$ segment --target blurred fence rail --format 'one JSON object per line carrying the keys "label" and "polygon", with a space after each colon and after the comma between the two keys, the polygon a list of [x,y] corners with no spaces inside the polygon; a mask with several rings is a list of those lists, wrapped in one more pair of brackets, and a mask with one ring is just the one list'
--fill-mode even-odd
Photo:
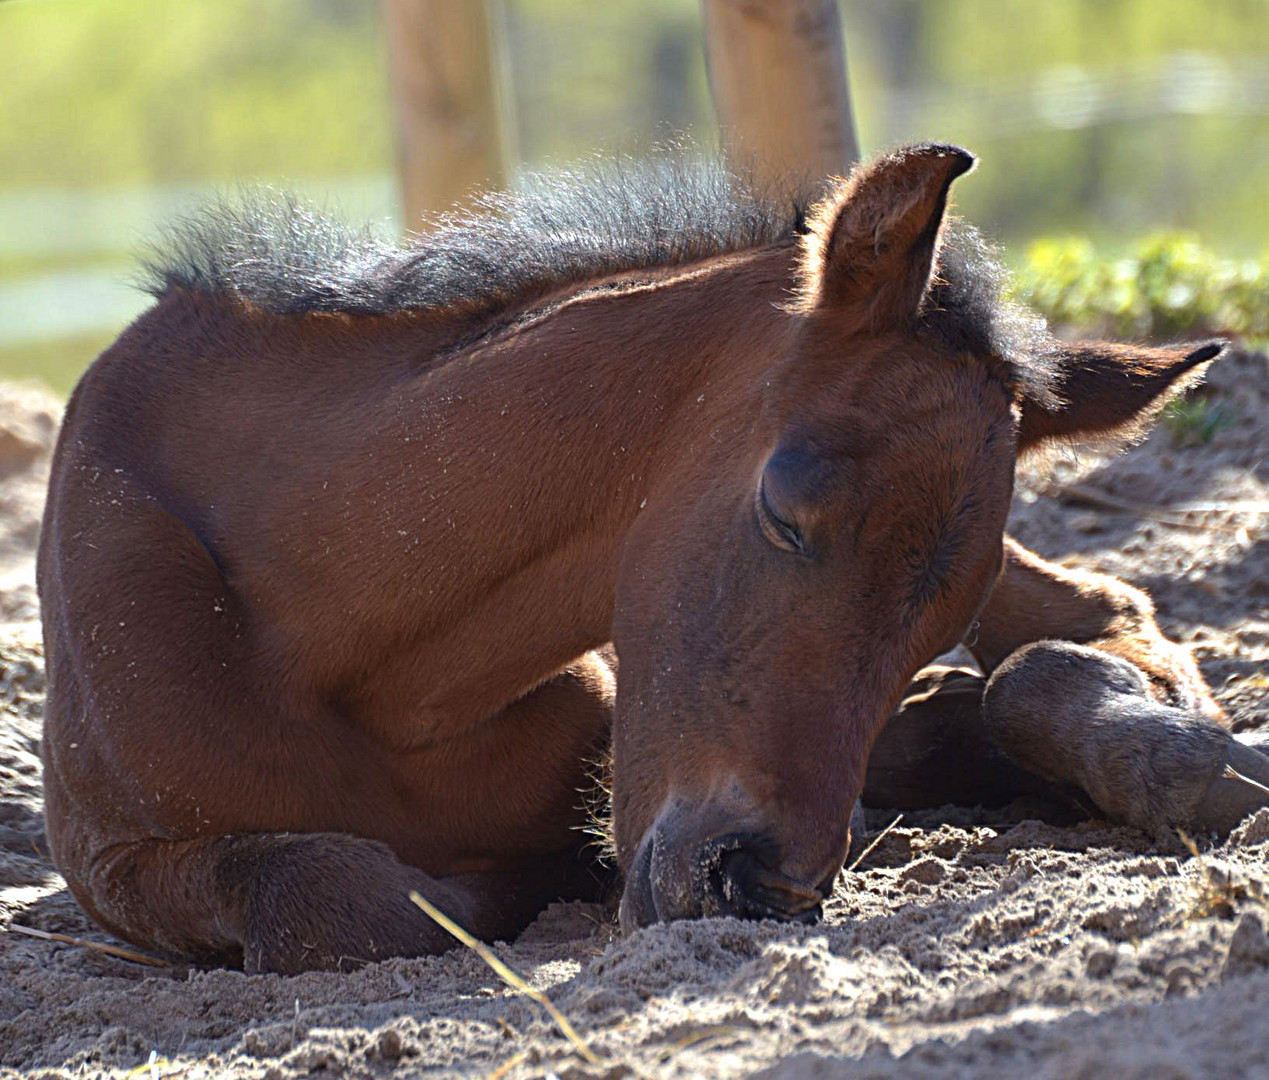
{"label": "blurred fence rail", "polygon": [[1269,55],[1229,58],[1186,51],[1099,71],[1075,65],[1057,65],[1042,70],[1029,77],[980,85],[959,85],[953,94],[946,85],[901,85],[890,88],[885,142],[906,137],[917,131],[935,132],[953,125],[963,125],[966,115],[993,138],[1023,135],[1046,129],[1080,129],[1170,115],[1240,116],[1269,114]]}
{"label": "blurred fence rail", "polygon": [[396,138],[406,223],[412,228],[430,212],[442,210],[463,199],[473,189],[505,186],[514,157],[514,132],[505,98],[504,15],[501,0],[383,0],[383,18],[397,134]]}
{"label": "blurred fence rail", "polygon": [[860,157],[847,71],[841,19],[837,0],[702,0],[707,68],[723,145],[730,159],[766,185],[788,179],[789,175],[816,177],[844,174]]}

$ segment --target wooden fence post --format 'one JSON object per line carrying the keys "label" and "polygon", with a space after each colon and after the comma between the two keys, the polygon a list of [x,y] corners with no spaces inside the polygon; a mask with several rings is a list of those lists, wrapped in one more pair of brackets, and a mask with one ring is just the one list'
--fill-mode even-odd
{"label": "wooden fence post", "polygon": [[735,164],[751,171],[760,184],[777,184],[785,180],[800,181],[845,174],[860,157],[847,79],[844,43],[837,0],[702,0],[708,73],[725,149]]}
{"label": "wooden fence post", "polygon": [[503,187],[508,181],[508,162],[512,160],[511,129],[501,92],[502,36],[501,0],[383,0],[383,11],[406,223],[407,228],[419,228],[424,214],[447,209],[477,187]]}

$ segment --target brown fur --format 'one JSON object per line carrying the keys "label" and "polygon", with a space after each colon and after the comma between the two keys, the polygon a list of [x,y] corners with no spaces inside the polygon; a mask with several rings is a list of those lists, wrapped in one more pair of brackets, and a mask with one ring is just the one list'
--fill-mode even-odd
{"label": "brown fur", "polygon": [[1225,713],[1213,699],[1188,649],[1168,641],[1155,623],[1153,603],[1144,592],[1106,575],[1064,567],[1042,559],[1006,536],[1004,570],[980,616],[967,645],[988,674],[1020,646],[1048,637],[1088,644],[1132,662],[1150,677],[1153,695],[1162,702],[1198,712],[1218,722],[1225,722]]}
{"label": "brown fur", "polygon": [[[1062,356],[1052,358],[1065,405],[1028,397],[1002,358],[955,331],[955,314],[928,304],[947,186],[970,158],[955,148],[922,147],[877,161],[836,192],[814,217],[820,261],[801,262],[791,241],[577,282],[512,303],[475,335],[465,307],[366,314],[265,311],[231,290],[173,287],[92,366],[71,398],[53,469],[38,564],[50,682],[44,748],[49,840],[72,891],[97,921],[122,937],[175,956],[283,972],[443,948],[447,943],[402,900],[415,887],[482,936],[514,934],[553,896],[593,895],[601,884],[579,852],[585,765],[614,741],[613,823],[628,924],[715,911],[809,917],[840,868],[872,741],[918,668],[963,636],[997,581],[1015,457],[1036,408],[1049,439],[1131,423],[1151,394],[1085,399],[1083,383],[1061,386]],[[1094,583],[1035,635],[1062,635],[1072,625],[1165,654],[1163,641],[1102,616],[1117,589]],[[980,617],[983,641],[1018,622],[1010,571]],[[1183,350],[1152,361],[1151,393],[1194,367]],[[1151,672],[1196,694],[1185,666],[1150,668]],[[612,639],[621,661],[617,677],[596,650]],[[797,288],[822,300],[790,311],[783,301]],[[1105,350],[1106,364],[1134,367],[1134,353]]]}
{"label": "brown fur", "polygon": [[1018,650],[999,667],[985,688],[983,711],[989,735],[1013,763],[1036,775],[1084,793],[1105,816],[1157,834],[1166,842],[1176,827],[1197,831],[1229,832],[1244,816],[1267,803],[1264,790],[1237,780],[1223,782],[1222,772],[1231,764],[1259,784],[1269,781],[1269,758],[1237,743],[1229,732],[1194,711],[1160,704],[1153,698],[1149,681],[1141,668],[1099,649],[1062,641],[1042,641]]}

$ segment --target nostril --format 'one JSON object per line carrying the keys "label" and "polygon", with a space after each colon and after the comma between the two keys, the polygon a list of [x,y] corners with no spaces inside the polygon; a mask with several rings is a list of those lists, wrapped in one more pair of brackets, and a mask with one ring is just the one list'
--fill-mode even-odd
{"label": "nostril", "polygon": [[736,901],[739,894],[726,870],[727,862],[744,849],[747,843],[755,838],[739,834],[731,834],[711,839],[699,848],[694,858],[691,873],[694,889],[701,900],[701,914],[705,916],[739,914]]}
{"label": "nostril", "polygon": [[744,851],[727,853],[722,860],[722,891],[734,913],[745,918],[770,918],[795,921],[818,921],[822,914],[822,895],[817,891],[797,884],[765,868]]}
{"label": "nostril", "polygon": [[789,921],[818,921],[822,914],[822,894],[818,889],[805,887],[779,874],[773,867],[778,864],[778,845],[767,838],[729,836],[710,841],[699,853],[697,865],[704,873],[707,901],[705,914],[731,915],[743,918],[770,918]]}

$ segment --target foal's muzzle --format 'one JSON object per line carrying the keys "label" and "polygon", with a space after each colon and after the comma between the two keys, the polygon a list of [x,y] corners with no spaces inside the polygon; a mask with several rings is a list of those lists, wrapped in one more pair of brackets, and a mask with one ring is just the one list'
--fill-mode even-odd
{"label": "foal's muzzle", "polygon": [[620,922],[626,932],[653,922],[716,916],[807,922],[817,922],[822,916],[822,901],[832,886],[836,872],[817,885],[808,887],[777,872],[779,845],[760,834],[731,833],[706,840],[692,851],[674,850],[665,832],[655,824],[643,838],[628,872],[620,910]]}

